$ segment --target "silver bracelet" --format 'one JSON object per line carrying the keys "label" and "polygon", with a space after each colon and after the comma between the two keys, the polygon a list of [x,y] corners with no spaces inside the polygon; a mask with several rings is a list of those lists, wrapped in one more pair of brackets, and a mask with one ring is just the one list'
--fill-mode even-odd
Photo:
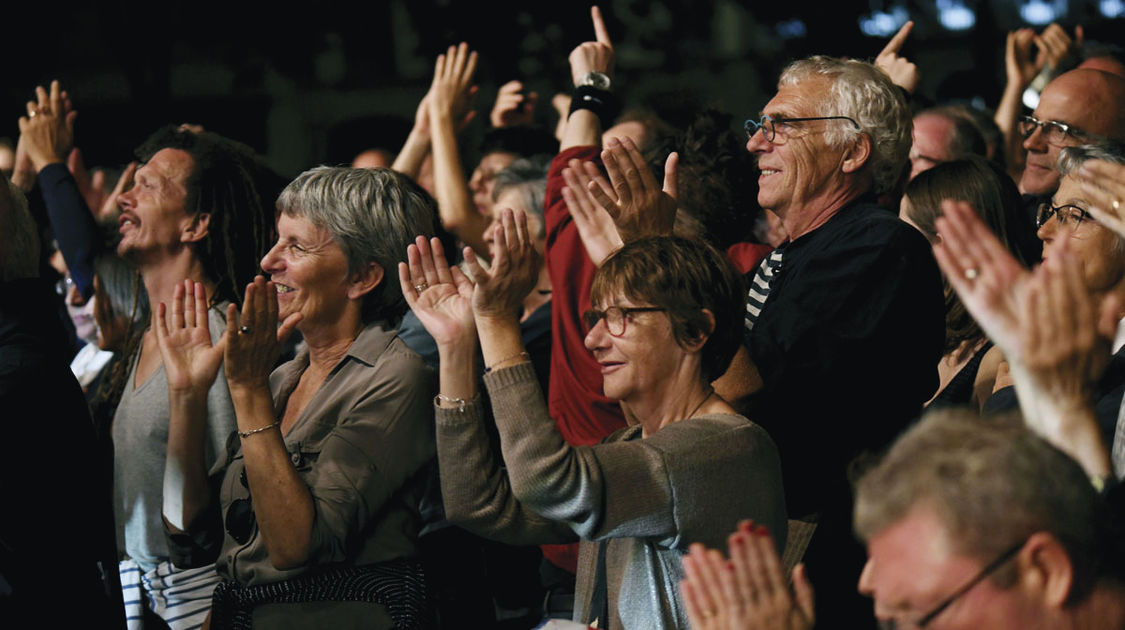
{"label": "silver bracelet", "polygon": [[468,400],[461,398],[446,396],[440,393],[435,396],[434,402],[435,406],[441,406],[440,403],[444,402],[458,405],[457,410],[460,413],[465,413],[466,407],[470,404],[477,403],[480,399],[480,393],[476,394],[473,398]]}
{"label": "silver bracelet", "polygon": [[238,431],[239,438],[245,438],[251,435],[265,431],[280,426],[281,422],[280,420],[275,421],[275,422],[265,426],[247,431]]}

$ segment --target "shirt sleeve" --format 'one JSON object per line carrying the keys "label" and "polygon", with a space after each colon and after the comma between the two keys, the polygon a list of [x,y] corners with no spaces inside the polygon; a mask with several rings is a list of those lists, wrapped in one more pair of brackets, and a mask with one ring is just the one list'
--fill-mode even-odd
{"label": "shirt sleeve", "polygon": [[94,218],[79,190],[76,182],[64,163],[47,164],[39,173],[37,178],[52,228],[72,279],[85,299],[89,299],[93,293],[93,264],[102,247],[101,238]]}

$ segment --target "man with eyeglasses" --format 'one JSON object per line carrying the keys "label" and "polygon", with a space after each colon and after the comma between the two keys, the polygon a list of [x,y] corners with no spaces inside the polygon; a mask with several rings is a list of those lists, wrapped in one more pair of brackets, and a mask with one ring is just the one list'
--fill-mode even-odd
{"label": "man with eyeglasses", "polygon": [[938,385],[937,370],[944,338],[942,282],[925,238],[877,203],[877,196],[892,191],[907,173],[912,117],[899,89],[878,69],[861,61],[814,57],[791,64],[781,75],[777,94],[765,106],[759,119],[747,121],[748,150],[758,158],[759,205],[778,215],[789,236],[748,278],[745,342],[750,365],[743,390],[729,386],[732,373],[715,385],[720,394],[739,400],[747,416],[769,431],[780,452],[790,518],[816,525],[805,558],[811,580],[819,586],[817,618],[845,621],[850,629],[873,624],[869,605],[853,591],[865,554],[851,535],[848,466],[859,454],[884,448],[918,413]]}
{"label": "man with eyeglasses", "polygon": [[[1055,165],[1060,151],[1063,147],[1102,142],[1106,140],[1125,141],[1125,78],[1097,70],[1083,68],[1064,73],[1049,83],[1043,91],[1038,105],[1030,116],[1024,116],[1019,120],[1017,129],[1024,138],[1022,147],[1027,151],[1026,164],[1019,183],[1020,191],[1026,195],[1043,196],[1051,195],[1058,187],[1060,178]],[[1036,208],[1040,199],[1034,199],[1030,204]]]}
{"label": "man with eyeglasses", "polygon": [[1051,628],[1119,629],[1125,626],[1125,566],[1120,535],[1114,533],[1106,505],[1079,464],[1029,429],[1017,415],[983,421],[967,411],[944,411],[930,414],[895,443],[884,459],[858,481],[855,511],[856,532],[866,541],[869,556],[858,587],[874,599],[875,614],[887,627],[984,630]]}

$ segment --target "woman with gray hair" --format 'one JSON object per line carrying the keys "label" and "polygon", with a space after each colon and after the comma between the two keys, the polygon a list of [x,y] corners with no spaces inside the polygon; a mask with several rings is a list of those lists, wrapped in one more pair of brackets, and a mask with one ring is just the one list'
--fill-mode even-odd
{"label": "woman with gray hair", "polygon": [[[278,201],[278,241],[260,262],[270,281],[260,276],[247,286],[241,314],[231,305],[225,337],[212,348],[201,287],[186,283],[176,293],[171,308],[158,306],[156,327],[165,361],[178,361],[196,374],[203,392],[223,361],[237,418],[237,435],[229,442],[226,473],[219,490],[223,530],[217,566],[225,581],[216,589],[212,605],[212,627],[417,627],[426,619],[424,583],[417,555],[419,472],[434,453],[432,413],[434,373],[394,335],[406,305],[392,272],[416,234],[434,234],[436,213],[433,199],[406,177],[389,170],[318,167],[302,174],[283,191]],[[295,329],[301,332],[309,347],[270,374],[285,339]],[[206,539],[209,532],[188,532],[188,543]]]}

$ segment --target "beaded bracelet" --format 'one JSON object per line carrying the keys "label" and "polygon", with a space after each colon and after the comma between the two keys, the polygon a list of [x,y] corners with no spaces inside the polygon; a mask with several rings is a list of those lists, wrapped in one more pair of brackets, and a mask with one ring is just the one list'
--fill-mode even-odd
{"label": "beaded bracelet", "polygon": [[281,422],[282,421],[278,420],[268,425],[247,431],[238,431],[240,438],[245,438],[251,435],[265,431],[280,426]]}

